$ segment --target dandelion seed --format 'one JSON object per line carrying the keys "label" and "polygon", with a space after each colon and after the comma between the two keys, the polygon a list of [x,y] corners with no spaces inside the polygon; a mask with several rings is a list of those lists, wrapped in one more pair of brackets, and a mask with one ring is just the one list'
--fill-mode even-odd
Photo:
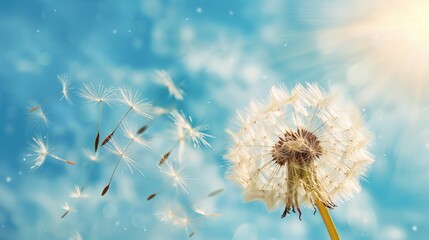
{"label": "dandelion seed", "polygon": [[35,137],[37,138],[33,138],[34,143],[30,145],[30,149],[31,149],[33,153],[29,154],[25,155],[33,158],[33,164],[30,169],[35,169],[41,166],[45,161],[48,155],[49,156],[53,158],[53,159],[58,160],[71,165],[73,165],[76,163],[73,161],[64,159],[50,152],[48,147],[48,143],[44,141],[44,139],[40,137]]}
{"label": "dandelion seed", "polygon": [[62,94],[61,95],[60,101],[64,99],[70,104],[72,103],[68,94],[69,89],[71,89],[69,83],[70,85],[70,77],[66,74],[61,74],[57,76],[57,77],[62,87],[61,91],[51,95],[44,100],[39,104],[38,104],[34,101],[31,102],[31,106],[32,105],[28,110],[30,113],[35,112],[38,110],[41,110],[41,107],[50,99],[58,94]]}
{"label": "dandelion seed", "polygon": [[187,194],[189,194],[188,190],[187,189],[187,181],[192,180],[184,176],[183,174],[185,167],[182,167],[177,170],[175,169],[171,163],[166,160],[164,165],[163,166],[164,170],[161,170],[161,173],[165,174],[169,179],[166,182],[161,188],[160,190],[148,196],[147,199],[149,201],[156,197],[159,194],[166,189],[166,187],[170,185],[176,188],[176,190],[179,189],[183,192]]}
{"label": "dandelion seed", "polygon": [[71,198],[79,198],[77,199],[87,198],[90,196],[86,194],[84,194],[85,188],[86,187],[81,187],[77,185],[75,185],[75,191],[72,193],[70,195]]}
{"label": "dandelion seed", "polygon": [[207,197],[213,197],[217,196],[223,192],[225,190],[222,188],[220,189],[218,189],[208,194]]}
{"label": "dandelion seed", "polygon": [[180,140],[184,140],[189,136],[191,139],[194,145],[194,147],[199,147],[202,145],[205,147],[211,147],[211,146],[206,140],[206,138],[209,138],[213,136],[207,134],[202,131],[207,130],[207,126],[202,126],[192,127],[192,120],[189,116],[189,121],[187,120],[183,114],[175,110],[174,109],[171,113],[172,119],[177,127],[178,128],[179,138]]}
{"label": "dandelion seed", "polygon": [[141,164],[133,159],[129,156],[128,157],[127,151],[131,145],[136,139],[134,138],[133,137],[123,149],[114,138],[107,147],[107,150],[112,153],[118,156],[119,157],[113,170],[110,178],[108,183],[103,190],[101,196],[103,196],[106,194],[110,187],[111,182],[118,166],[121,161],[123,160],[123,161],[126,165],[131,173],[135,170],[136,170],[143,175],[143,174],[139,168]]}
{"label": "dandelion seed", "polygon": [[162,170],[161,172],[165,174],[165,175],[169,177],[174,187],[179,188],[184,192],[184,193],[189,194],[188,190],[187,189],[187,181],[192,180],[188,178],[187,178],[182,174],[185,167],[182,167],[177,170],[176,170],[170,162],[166,161],[165,165],[166,170]]}
{"label": "dandelion seed", "polygon": [[72,104],[71,100],[68,93],[69,93],[70,85],[70,76],[67,74],[61,74],[57,76],[57,77],[60,82],[62,86],[62,91],[61,89],[62,96],[60,100],[64,99],[70,104]]}
{"label": "dandelion seed", "polygon": [[65,211],[64,214],[60,217],[63,218],[71,212],[75,212],[75,208],[74,210],[71,206],[70,207],[66,201],[65,203],[62,207],[62,209]]}
{"label": "dandelion seed", "polygon": [[177,100],[183,100],[183,96],[184,94],[183,90],[182,90],[175,85],[171,77],[166,71],[162,70],[157,70],[155,71],[156,79],[156,83],[157,83],[166,87],[168,90],[170,96],[173,95],[173,97]]}
{"label": "dandelion seed", "polygon": [[145,125],[142,127],[138,128],[136,125],[132,126],[127,122],[123,122],[123,123],[121,126],[122,131],[124,135],[125,136],[131,141],[135,142],[144,147],[148,147],[147,142],[148,141],[141,136],[146,132],[145,127],[147,130],[147,125]]}
{"label": "dandelion seed", "polygon": [[197,203],[192,206],[193,211],[201,215],[201,216],[210,217],[218,217],[222,215],[214,212],[208,209],[209,208]]}
{"label": "dandelion seed", "polygon": [[42,120],[41,121],[47,126],[49,125],[49,121],[46,114],[43,109],[42,106],[35,101],[31,100],[29,103],[28,111],[29,115],[34,122]]}
{"label": "dandelion seed", "polygon": [[[297,210],[301,218],[300,205],[317,206],[320,211],[335,207],[337,203],[347,200],[360,190],[359,179],[373,161],[373,157],[366,149],[371,136],[362,126],[360,115],[358,110],[333,94],[324,93],[316,84],[308,84],[306,88],[298,84],[291,93],[281,87],[272,87],[268,101],[264,103],[252,101],[249,106],[247,113],[239,114],[238,121],[240,128],[236,131],[226,130],[233,140],[228,153],[225,157],[232,164],[227,175],[231,179],[243,187],[246,201],[261,199],[271,209],[281,205],[285,206],[282,217]],[[322,216],[331,235],[334,225],[328,226],[327,211]]]}
{"label": "dandelion seed", "polygon": [[93,102],[95,102],[99,104],[98,124],[98,128],[94,144],[94,151],[97,152],[99,144],[100,133],[102,114],[102,107],[103,103],[105,103],[109,106],[111,106],[111,102],[113,99],[114,95],[113,88],[106,88],[100,83],[97,91],[91,82],[91,85],[85,84],[83,89],[81,89],[80,96],[88,101]]}
{"label": "dandelion seed", "polygon": [[148,125],[144,125],[144,126],[138,129],[137,134],[139,135],[145,133],[143,132],[147,132],[145,131],[150,127]]}
{"label": "dandelion seed", "polygon": [[202,132],[208,128],[205,126],[192,127],[191,122],[192,122],[190,117],[188,122],[184,115],[175,110],[171,112],[172,121],[173,120],[177,128],[178,139],[176,143],[165,153],[159,162],[159,165],[162,165],[171,153],[176,147],[179,147],[178,152],[178,158],[180,163],[182,160],[183,152],[185,141],[189,138],[191,139],[195,147],[200,147],[200,145],[204,145],[206,147],[211,147],[211,145],[204,139],[212,136]]}
{"label": "dandelion seed", "polygon": [[170,155],[172,150],[169,151],[162,156],[159,162],[159,166],[163,165]]}
{"label": "dandelion seed", "polygon": [[147,201],[149,201],[158,195],[156,194],[158,193],[152,193],[154,194],[150,194],[147,198]]}
{"label": "dandelion seed", "polygon": [[120,102],[130,107],[122,117],[112,132],[103,140],[102,145],[103,146],[108,142],[110,141],[118,127],[119,127],[125,118],[129,113],[132,110],[138,114],[143,116],[147,118],[151,118],[151,115],[149,113],[151,109],[151,104],[139,99],[140,97],[140,93],[138,92],[133,93],[130,89],[122,88],[118,90],[120,96],[119,99]]}

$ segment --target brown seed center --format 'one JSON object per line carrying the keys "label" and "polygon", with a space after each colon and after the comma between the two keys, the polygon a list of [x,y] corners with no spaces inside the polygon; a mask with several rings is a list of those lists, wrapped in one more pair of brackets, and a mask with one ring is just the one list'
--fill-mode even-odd
{"label": "brown seed center", "polygon": [[273,146],[272,151],[272,160],[278,164],[282,166],[286,164],[290,164],[294,163],[299,165],[303,165],[308,164],[313,161],[322,154],[322,148],[320,142],[317,138],[315,134],[305,129],[299,129],[296,131],[285,131],[284,136],[280,136],[278,142]]}

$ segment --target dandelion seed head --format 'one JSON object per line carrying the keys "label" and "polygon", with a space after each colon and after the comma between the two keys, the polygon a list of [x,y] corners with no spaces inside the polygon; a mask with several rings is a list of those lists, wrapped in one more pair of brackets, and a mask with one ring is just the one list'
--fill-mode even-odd
{"label": "dandelion seed head", "polygon": [[66,99],[65,100],[70,104],[72,104],[71,100],[69,96],[69,90],[71,89],[70,84],[70,79],[71,79],[69,75],[67,74],[61,74],[57,76],[57,77],[60,82],[62,86],[62,91],[61,89],[62,96],[60,100]]}
{"label": "dandelion seed head", "polygon": [[246,111],[238,113],[237,122],[238,130],[227,130],[232,142],[225,157],[231,164],[227,177],[243,186],[245,199],[249,201],[259,199],[266,203],[270,210],[281,205],[285,207],[284,215],[290,211],[299,210],[301,204],[311,206],[315,205],[315,200],[320,200],[327,208],[333,208],[335,204],[347,200],[360,190],[359,180],[373,161],[373,157],[367,150],[371,135],[362,125],[360,112],[353,106],[336,94],[325,92],[315,84],[307,84],[307,86],[298,85],[290,92],[283,86],[273,87],[266,101],[260,102],[255,100],[250,103]]}
{"label": "dandelion seed head", "polygon": [[125,88],[121,88],[118,90],[119,94],[119,102],[120,102],[128,106],[133,109],[136,113],[142,116],[149,118],[151,118],[150,111],[151,113],[151,104],[143,99],[142,101],[140,98],[140,94],[138,91],[134,92],[130,89]]}
{"label": "dandelion seed head", "polygon": [[166,71],[162,70],[157,70],[155,71],[156,81],[157,83],[166,87],[168,90],[170,97],[171,95],[177,100],[183,100],[184,93],[183,90],[182,90],[175,85],[171,77]]}
{"label": "dandelion seed head", "polygon": [[83,98],[90,102],[96,102],[100,103],[103,102],[110,106],[115,96],[113,88],[106,88],[100,83],[97,89],[94,87],[92,83],[90,84],[84,84],[82,89],[80,90],[79,95]]}

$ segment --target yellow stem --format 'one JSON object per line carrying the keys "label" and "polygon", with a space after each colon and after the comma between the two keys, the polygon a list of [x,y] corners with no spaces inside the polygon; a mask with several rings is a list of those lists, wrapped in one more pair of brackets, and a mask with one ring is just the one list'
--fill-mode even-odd
{"label": "yellow stem", "polygon": [[327,209],[323,203],[321,203],[316,197],[316,204],[322,218],[324,222],[328,232],[331,239],[332,240],[340,240],[340,238],[337,231],[334,223]]}

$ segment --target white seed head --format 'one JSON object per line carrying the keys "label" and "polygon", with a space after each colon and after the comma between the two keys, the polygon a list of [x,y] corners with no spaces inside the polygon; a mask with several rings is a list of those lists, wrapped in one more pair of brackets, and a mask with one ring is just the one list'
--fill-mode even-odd
{"label": "white seed head", "polygon": [[183,100],[183,96],[184,94],[183,90],[177,87],[174,83],[171,77],[166,71],[162,70],[156,70],[155,73],[156,79],[156,83],[157,83],[164,86],[168,89],[170,97],[172,94],[176,100]]}
{"label": "white seed head", "polygon": [[314,206],[316,199],[331,209],[337,203],[348,199],[361,190],[359,180],[373,161],[373,156],[368,152],[367,147],[371,137],[370,133],[363,127],[361,117],[357,109],[339,96],[334,94],[324,92],[315,84],[307,84],[307,86],[298,85],[290,92],[284,87],[273,86],[266,102],[252,101],[246,111],[238,114],[237,120],[238,130],[226,130],[231,138],[231,144],[225,157],[231,164],[227,177],[243,186],[245,199],[249,201],[259,199],[266,203],[270,210],[281,205],[285,207],[284,217],[291,210],[297,209],[300,214],[300,204]]}

